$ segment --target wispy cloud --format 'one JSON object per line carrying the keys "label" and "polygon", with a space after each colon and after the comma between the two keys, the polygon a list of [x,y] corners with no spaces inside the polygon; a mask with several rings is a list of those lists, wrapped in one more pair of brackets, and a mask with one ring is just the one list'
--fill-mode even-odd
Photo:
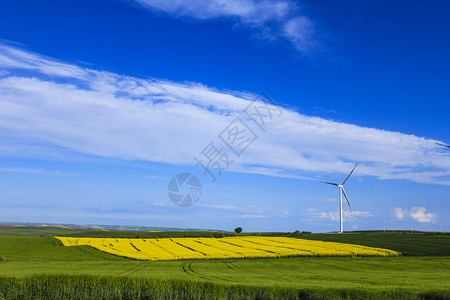
{"label": "wispy cloud", "polygon": [[242,215],[242,218],[245,219],[258,219],[267,217],[268,216],[253,214],[246,214]]}
{"label": "wispy cloud", "polygon": [[418,222],[423,223],[433,223],[436,221],[437,215],[433,213],[427,212],[427,209],[424,207],[412,207],[408,212],[408,209],[403,209],[399,207],[398,207],[394,209],[394,214],[398,220],[404,220],[406,216],[410,216],[410,217]]}
{"label": "wispy cloud", "polygon": [[274,218],[282,217],[286,217],[290,214],[287,210],[283,209],[266,206],[258,206],[252,205],[239,207],[235,206],[205,203],[199,203],[198,206],[204,208],[211,208],[217,210],[215,211],[220,211],[228,213],[230,217],[234,217],[246,219]]}
{"label": "wispy cloud", "polygon": [[219,20],[230,21],[237,27],[243,27],[252,29],[254,33],[254,37],[267,40],[274,40],[278,38],[284,38],[291,42],[296,49],[302,53],[306,53],[317,47],[317,42],[315,38],[313,22],[307,17],[300,14],[301,10],[300,6],[296,2],[289,0],[264,0],[260,1],[252,0],[212,0],[208,1],[192,0],[188,1],[178,0],[133,0],[153,12],[176,18],[185,18],[203,21]]}
{"label": "wispy cloud", "polygon": [[310,19],[304,16],[300,16],[288,20],[283,24],[282,35],[287,39],[294,45],[296,49],[302,52],[308,52],[317,47],[317,42],[314,37],[315,36],[314,29],[314,25]]}
{"label": "wispy cloud", "polygon": [[[343,220],[347,220],[360,217],[372,217],[372,213],[365,211],[352,211],[354,212],[347,211],[343,211]],[[338,221],[340,217],[338,211],[333,211],[335,212],[327,212],[313,213],[311,214],[313,217],[320,218],[330,219],[334,221]]]}
{"label": "wispy cloud", "polygon": [[0,172],[4,172],[21,173],[38,175],[59,176],[77,176],[77,174],[70,173],[57,170],[44,170],[40,169],[22,168],[0,168]]}
{"label": "wispy cloud", "polygon": [[[255,98],[253,94],[209,88],[199,83],[178,83],[157,79],[141,79],[82,67],[24,51],[15,47],[0,45],[0,70],[8,70],[0,75],[0,155],[31,156],[35,155],[46,156],[84,154],[100,157],[130,160],[141,160],[174,164],[193,164],[193,158],[231,122]],[[445,149],[435,144],[436,141],[417,136],[357,126],[304,115],[285,107],[282,117],[271,122],[267,131],[247,149],[239,159],[230,166],[231,171],[254,173],[274,176],[300,178],[316,177],[325,173],[347,173],[356,161],[360,163],[355,175],[368,175],[383,179],[403,179],[423,183],[450,184],[450,155]],[[227,145],[220,145],[225,151]]]}
{"label": "wispy cloud", "polygon": [[168,177],[158,176],[150,175],[145,176],[148,178],[162,180],[168,181],[170,178]]}
{"label": "wispy cloud", "polygon": [[340,199],[336,198],[327,198],[326,197],[325,202],[336,202]]}
{"label": "wispy cloud", "polygon": [[222,210],[237,210],[241,208],[239,208],[234,206],[226,205],[209,204],[207,203],[201,203],[197,205],[199,205],[204,207],[217,209]]}

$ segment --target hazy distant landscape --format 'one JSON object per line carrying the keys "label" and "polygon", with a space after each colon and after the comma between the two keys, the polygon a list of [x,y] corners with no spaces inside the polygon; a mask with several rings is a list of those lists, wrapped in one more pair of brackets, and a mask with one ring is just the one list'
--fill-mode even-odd
{"label": "hazy distant landscape", "polygon": [[37,232],[41,229],[44,234],[50,234],[53,232],[65,232],[66,230],[75,231],[107,230],[108,231],[141,231],[145,232],[158,231],[199,231],[206,232],[210,231],[219,232],[224,232],[220,230],[206,229],[173,228],[161,227],[135,226],[119,225],[99,225],[77,224],[63,224],[41,223],[27,223],[13,222],[9,223],[5,222],[0,222],[0,227],[2,230],[1,234],[6,234],[5,229],[12,233],[16,230],[17,234],[28,233],[25,229],[34,230]]}

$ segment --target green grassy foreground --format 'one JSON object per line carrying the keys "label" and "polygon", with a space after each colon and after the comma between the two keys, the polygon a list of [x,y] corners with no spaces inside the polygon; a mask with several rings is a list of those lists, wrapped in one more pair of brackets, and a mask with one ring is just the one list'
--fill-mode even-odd
{"label": "green grassy foreground", "polygon": [[[53,237],[25,236],[0,236],[0,255],[4,255],[6,261],[0,261],[0,287],[0,299],[27,299],[28,295],[35,295],[29,298],[56,299],[60,298],[75,299],[138,299],[147,297],[147,299],[203,299],[207,298],[228,299],[326,299],[335,298],[378,299],[382,298],[399,299],[450,299],[450,257],[442,256],[407,256],[394,258],[302,258],[204,261],[196,260],[155,262],[130,260],[103,253],[87,246],[73,247],[64,247]],[[400,233],[400,237],[390,239],[385,236],[385,242],[395,247],[408,248],[413,255],[426,254],[445,251],[448,247],[449,236],[439,236],[439,240],[432,236],[407,236]],[[370,243],[377,239],[384,239],[382,236],[369,233],[358,238],[352,235],[323,235],[343,239],[356,239],[363,243]],[[317,235],[311,234],[309,239]]]}
{"label": "green grassy foreground", "polygon": [[283,288],[275,286],[263,287],[225,284],[221,283],[209,283],[173,280],[150,280],[121,277],[80,276],[72,275],[38,275],[18,279],[5,277],[0,277],[0,298],[7,299],[138,299],[252,299],[379,299],[446,299],[448,295],[445,291],[422,291],[418,292],[400,289],[395,290],[373,291],[366,289],[350,288],[352,289],[330,288]]}

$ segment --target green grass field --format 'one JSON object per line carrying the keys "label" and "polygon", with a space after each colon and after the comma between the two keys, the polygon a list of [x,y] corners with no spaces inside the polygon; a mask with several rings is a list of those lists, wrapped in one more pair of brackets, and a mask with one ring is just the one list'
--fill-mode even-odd
{"label": "green grass field", "polygon": [[[148,295],[148,299],[161,298],[195,299],[210,298],[216,295],[220,298],[275,299],[279,298],[308,299],[350,298],[369,299],[391,298],[396,299],[450,299],[450,235],[432,235],[370,232],[339,235],[311,234],[300,238],[328,240],[388,248],[394,250],[406,251],[409,256],[394,258],[302,258],[205,261],[201,260],[171,261],[135,261],[106,254],[87,246],[65,247],[55,238],[46,236],[0,236],[0,254],[6,259],[0,263],[0,297],[23,299],[27,293],[36,297],[57,299],[65,292],[77,299],[93,299],[92,291],[96,290],[97,298],[117,298],[138,299]],[[105,234],[105,232],[86,232],[78,234]]]}

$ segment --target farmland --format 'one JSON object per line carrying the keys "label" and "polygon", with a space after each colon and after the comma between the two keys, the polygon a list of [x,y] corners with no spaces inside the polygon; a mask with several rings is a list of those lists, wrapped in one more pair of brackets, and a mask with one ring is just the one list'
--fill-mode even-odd
{"label": "farmland", "polygon": [[0,226],[0,236],[3,235],[49,235],[73,233],[77,233],[81,231],[79,231],[72,228],[65,227],[59,226]]}
{"label": "farmland", "polygon": [[401,254],[391,250],[356,245],[300,239],[281,237],[270,237],[244,236],[242,237],[207,238],[174,238],[152,239],[93,238],[56,237],[66,246],[90,246],[98,250],[115,255],[142,260],[155,260],[212,259],[249,258],[273,258],[307,256],[397,256]]}
{"label": "farmland", "polygon": [[[194,260],[166,261],[137,261],[105,253],[88,246],[65,247],[57,238],[44,236],[0,236],[0,255],[4,255],[5,261],[0,262],[0,274],[6,276],[0,279],[0,295],[18,295],[33,292],[54,299],[74,295],[87,299],[95,292],[96,297],[119,298],[119,295],[128,295],[132,298],[148,294],[152,298],[177,296],[182,298],[199,299],[215,295],[219,298],[241,297],[266,299],[283,297],[294,299],[308,297],[312,299],[357,297],[362,298],[414,298],[433,297],[444,299],[450,296],[450,277],[449,236],[444,235],[434,236],[385,233],[384,237],[388,240],[390,235],[396,236],[389,242],[398,249],[404,247],[423,249],[427,247],[447,256],[422,256],[418,253],[399,257],[332,257],[260,259]],[[360,233],[360,240],[370,243],[373,233]],[[91,232],[90,235],[102,235],[106,232]],[[375,235],[374,239],[380,239],[381,233]],[[308,235],[311,240],[316,234]],[[82,233],[73,236],[86,234]]]}

